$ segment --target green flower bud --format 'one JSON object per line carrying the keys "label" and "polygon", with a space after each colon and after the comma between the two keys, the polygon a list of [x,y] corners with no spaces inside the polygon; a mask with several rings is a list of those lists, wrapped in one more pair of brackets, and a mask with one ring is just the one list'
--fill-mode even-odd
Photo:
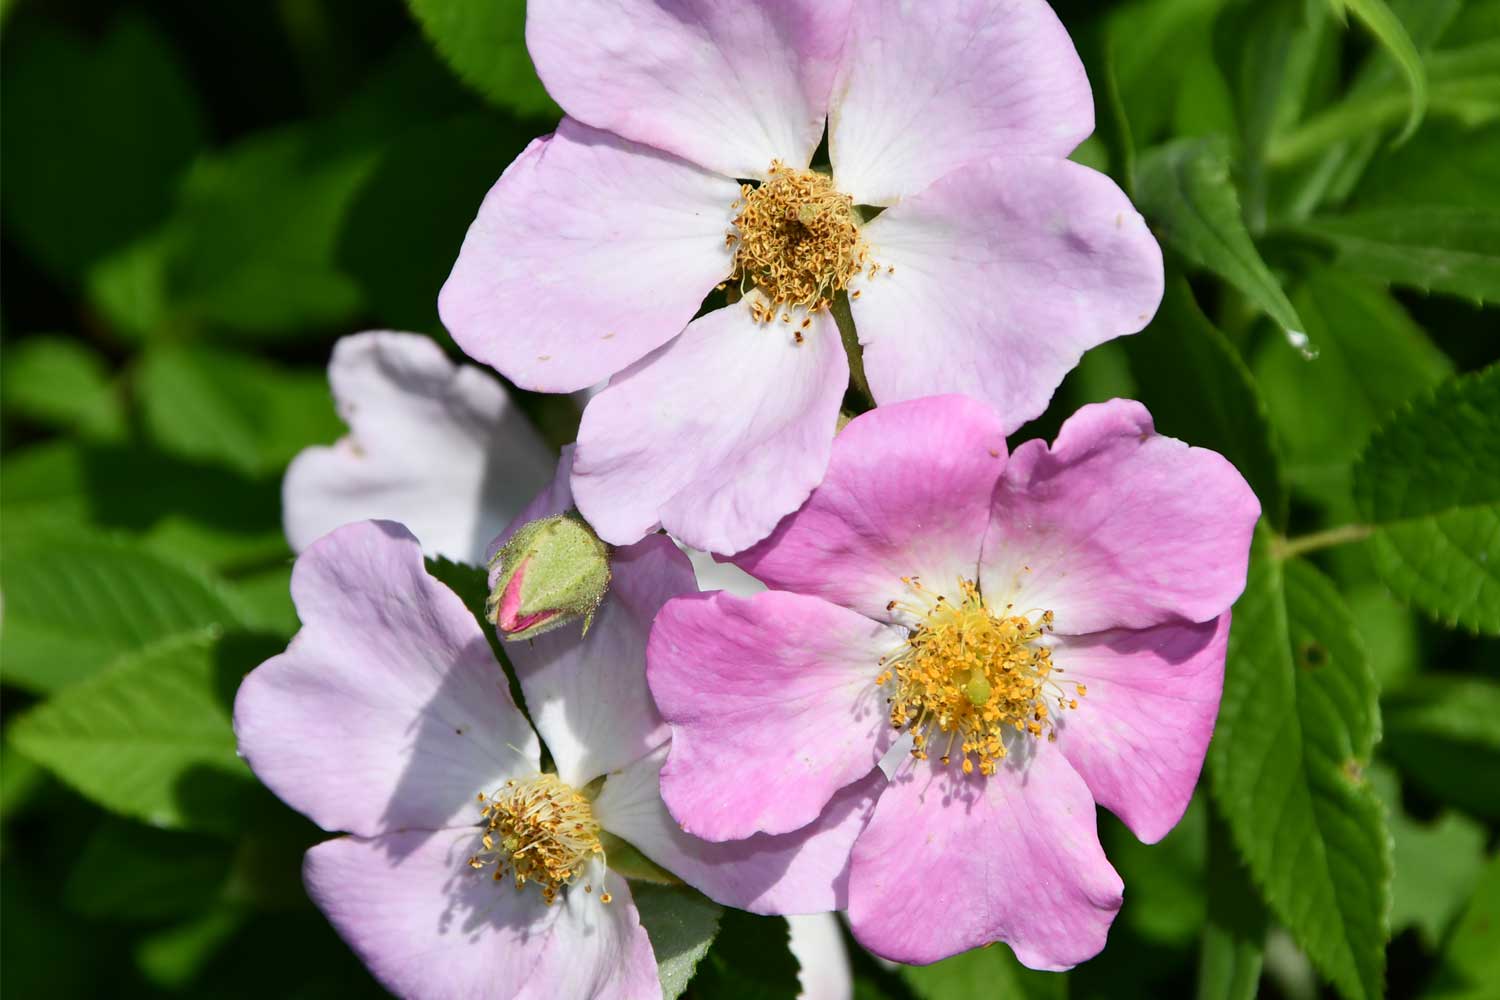
{"label": "green flower bud", "polygon": [[487,616],[506,640],[528,639],[581,618],[585,635],[610,582],[609,548],[576,511],[528,522],[508,540],[491,561],[492,589],[486,608]]}

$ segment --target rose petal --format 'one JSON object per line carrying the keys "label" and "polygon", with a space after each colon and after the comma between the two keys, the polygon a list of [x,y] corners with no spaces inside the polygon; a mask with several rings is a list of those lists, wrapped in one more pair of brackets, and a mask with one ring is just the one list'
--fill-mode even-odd
{"label": "rose petal", "polygon": [[[880,659],[901,645],[902,632],[818,599],[773,590],[745,600],[722,592],[670,601],[657,617],[648,646],[648,680],[660,710],[672,728],[673,741],[661,788],[672,814],[687,832],[714,841],[741,839],[758,832],[783,834],[810,824],[839,790],[862,778],[873,769],[893,734],[874,683]],[[754,780],[734,780],[730,775],[739,761],[753,765]]]}
{"label": "rose petal", "polygon": [[764,538],[782,517],[800,505],[824,474],[849,371],[835,325],[826,312],[817,314],[798,345],[788,323],[757,324],[743,303],[717,310],[693,322],[681,337],[618,376],[585,409],[575,455],[571,489],[579,509],[605,540],[618,545],[634,542],[659,524],[694,548],[723,553],[738,551]]}
{"label": "rose petal", "polygon": [[572,117],[677,155],[729,177],[760,177],[776,158],[796,167],[806,166],[822,135],[829,91],[848,26],[850,0],[763,0],[752,5],[727,0],[535,0],[528,7],[527,43],[538,73],[552,96]]}
{"label": "rose petal", "polygon": [[1055,713],[1057,746],[1087,784],[1094,799],[1114,813],[1144,841],[1153,844],[1167,834],[1182,817],[1193,794],[1213,731],[1221,693],[1230,616],[1227,612],[1215,620],[1200,624],[1171,624],[1136,631],[1122,630],[1075,637],[1057,637],[1052,660],[1060,668],[1063,691],[1071,696],[1079,683],[1087,687],[1075,710]]}
{"label": "rose petal", "polygon": [[698,590],[690,562],[666,537],[654,536],[615,551],[611,559],[613,577],[607,594],[586,634],[580,635],[582,624],[573,624],[506,647],[524,693],[527,708],[556,765],[560,779],[579,787],[601,774],[621,767],[660,745],[670,735],[647,689],[645,671],[647,637],[655,614],[669,598]]}
{"label": "rose petal", "polygon": [[851,301],[871,390],[880,405],[941,393],[965,393],[996,406],[1007,434],[1042,412],[1062,379],[1089,347],[1145,327],[1160,301],[1163,287],[1162,254],[1144,221],[1110,178],[1067,160],[1013,156],[965,166],[878,216],[863,229],[882,272],[853,283]]}
{"label": "rose petal", "polygon": [[935,761],[915,762],[889,783],[854,851],[850,879],[850,921],[857,940],[879,956],[899,962],[926,964],[995,941],[1008,942],[1022,963],[1035,969],[1064,970],[1099,953],[1122,899],[1123,883],[1107,860],[1097,838],[1094,804],[1087,788],[1053,744],[1024,739],[993,777],[962,776],[956,767],[943,768]]}
{"label": "rose petal", "polygon": [[762,834],[718,844],[687,835],[668,812],[659,789],[659,774],[669,748],[664,746],[608,778],[593,808],[602,827],[629,842],[646,856],[718,902],[759,913],[807,913],[840,909],[847,905],[848,856],[885,780],[874,771],[838,792],[820,816],[802,829],[778,836]]}
{"label": "rose petal", "polygon": [[469,356],[492,366],[520,386],[548,393],[581,390],[614,374],[682,331],[709,291],[731,271],[732,255],[725,242],[739,185],[663,153],[565,119],[552,136],[535,141],[508,168],[484,200],[439,298],[439,311],[446,327]]}
{"label": "rose petal", "polygon": [[1083,407],[1063,424],[1050,451],[1043,440],[1028,441],[1015,450],[999,485],[981,564],[982,588],[992,604],[1010,602],[1020,609],[1052,609],[1058,633],[1076,635],[1116,628],[1143,628],[1175,620],[1207,621],[1227,610],[1244,588],[1251,535],[1261,507],[1240,473],[1219,454],[1156,434],[1148,411],[1136,401],[1115,400]]}
{"label": "rose petal", "polygon": [[305,448],[290,465],[283,484],[284,525],[289,544],[300,552],[336,526],[381,517],[405,523],[420,537],[426,552],[472,563],[480,558],[486,543],[545,481],[553,461],[545,444],[496,379],[475,367],[452,364],[432,339],[414,333],[368,332],[340,339],[334,348],[328,376],[337,406],[351,433],[333,446]]}
{"label": "rose petal", "polygon": [[836,438],[826,476],[802,508],[785,518],[768,538],[734,558],[735,563],[773,587],[818,596],[878,620],[914,624],[915,618],[903,609],[888,609],[890,600],[911,595],[903,577],[918,577],[933,593],[954,594],[959,578],[977,580],[979,545],[988,522],[991,495],[1006,461],[1005,436],[996,414],[986,405],[964,397],[946,396],[881,407],[853,419]]}
{"label": "rose petal", "polygon": [[1093,129],[1093,105],[1087,74],[1066,31],[1045,0],[963,0],[957,3],[913,4],[897,0],[860,0],[854,7],[851,32],[831,104],[829,129],[831,158],[839,187],[861,204],[887,205],[921,190],[959,166],[996,155],[1048,155],[1065,158]]}
{"label": "rose petal", "polygon": [[[307,852],[303,872],[309,895],[378,980],[393,993],[406,997],[487,997],[543,1000],[563,996],[631,1000],[659,994],[655,959],[624,880],[612,874],[590,894],[575,886],[564,890],[555,905],[547,906],[535,886],[518,891],[510,881],[495,882],[488,871],[473,871],[465,862],[477,845],[478,829],[397,832],[373,839],[342,837],[316,846]],[[601,887],[614,895],[609,905],[598,901]]]}
{"label": "rose petal", "polygon": [[401,526],[388,522],[361,522],[336,530],[310,547],[296,562],[291,593],[303,625],[286,651],[252,671],[239,687],[234,716],[240,751],[260,779],[277,795],[325,829],[371,835],[402,828],[433,829],[478,816],[475,798],[510,777],[536,773],[540,750],[534,733],[511,701],[502,672],[474,618],[457,596],[426,573],[418,541]]}

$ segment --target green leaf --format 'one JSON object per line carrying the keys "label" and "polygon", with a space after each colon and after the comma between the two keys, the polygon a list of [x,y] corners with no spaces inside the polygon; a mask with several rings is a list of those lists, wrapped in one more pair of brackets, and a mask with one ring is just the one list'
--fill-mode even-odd
{"label": "green leaf", "polygon": [[1500,855],[1491,859],[1480,879],[1468,908],[1449,939],[1432,985],[1423,995],[1428,1000],[1488,1000],[1493,997],[1495,984],[1500,981]]}
{"label": "green leaf", "polygon": [[1500,798],[1494,791],[1500,787],[1500,682],[1459,675],[1423,674],[1403,689],[1390,695],[1385,703],[1387,735],[1382,751],[1419,785],[1443,801],[1487,819],[1500,820]]}
{"label": "green leaf", "polygon": [[1277,526],[1285,522],[1287,497],[1278,455],[1267,418],[1267,406],[1239,355],[1224,335],[1203,314],[1184,278],[1169,280],[1163,301],[1151,324],[1139,334],[1118,341],[1128,355],[1140,398],[1147,404],[1159,431],[1220,452],[1240,470],[1257,494],[1270,521]]}
{"label": "green leaf", "polygon": [[1137,0],[1113,7],[1108,11],[1106,28],[1115,57],[1114,75],[1135,145],[1143,146],[1157,139],[1169,126],[1175,98],[1186,89],[1182,80],[1187,67],[1180,54],[1207,50],[1212,22],[1225,0]]}
{"label": "green leaf", "polygon": [[408,0],[408,5],[423,30],[457,75],[496,105],[522,115],[555,120],[561,117],[561,112],[546,93],[531,62],[525,39],[525,0]]}
{"label": "green leaf", "polygon": [[1163,241],[1194,264],[1214,273],[1238,289],[1258,308],[1290,334],[1299,337],[1305,329],[1301,319],[1261,257],[1245,225],[1230,174],[1229,154],[1223,142],[1204,139],[1181,139],[1148,151],[1138,160],[1136,200]]}
{"label": "green leaf", "polygon": [[78,339],[51,336],[30,337],[7,346],[0,372],[0,396],[8,413],[40,424],[103,439],[116,438],[124,432],[125,420],[123,401],[112,385],[106,360]]}
{"label": "green leaf", "polygon": [[146,448],[127,444],[84,444],[56,441],[16,451],[0,461],[0,537],[7,552],[38,535],[92,534],[99,530],[128,533],[172,559],[187,551],[197,560],[218,569],[257,566],[291,556],[280,528],[280,483],[271,478],[252,479],[228,469],[183,461]]}
{"label": "green leaf", "polygon": [[1380,726],[1375,684],[1351,618],[1334,586],[1312,566],[1297,560],[1283,563],[1271,556],[1268,532],[1257,533],[1246,590],[1235,607],[1220,716],[1209,754],[1212,791],[1253,878],[1274,913],[1321,972],[1348,1000],[1370,1000],[1382,996],[1391,880],[1390,842],[1380,802],[1363,778]]}
{"label": "green leaf", "polygon": [[651,941],[658,965],[664,1000],[674,1000],[686,990],[700,962],[708,952],[719,930],[723,908],[696,891],[684,886],[670,887],[660,885],[632,883],[631,891],[643,925]]}
{"label": "green leaf", "polygon": [[1130,904],[1122,910],[1119,919],[1139,940],[1172,948],[1188,947],[1197,937],[1204,925],[1205,844],[1207,829],[1206,811],[1202,797],[1194,797],[1182,819],[1159,843],[1143,844],[1120,822],[1100,816],[1099,834],[1107,856],[1131,891]]}
{"label": "green leaf", "polygon": [[221,463],[250,475],[279,474],[296,454],[308,445],[330,443],[345,434],[322,371],[283,369],[252,356],[202,347],[158,347],[147,351],[138,377],[146,427],[161,448],[187,458]]}
{"label": "green leaf", "polygon": [[57,277],[76,283],[90,264],[149,230],[169,209],[174,185],[203,140],[202,114],[191,84],[166,38],[146,19],[134,14],[119,17],[96,43],[47,27],[17,30],[8,37],[0,93],[5,132],[0,168],[6,180],[1,191],[7,232]]}
{"label": "green leaf", "polygon": [[294,336],[305,328],[342,323],[351,319],[362,302],[359,285],[336,265],[339,230],[362,184],[371,176],[378,162],[382,137],[370,136],[366,142],[350,142],[312,122],[248,138],[225,152],[198,162],[190,173],[171,223],[166,266],[166,296],[189,321],[267,337]]}
{"label": "green leaf", "polygon": [[1403,286],[1464,296],[1480,303],[1500,301],[1500,210],[1473,206],[1424,205],[1370,209],[1335,216],[1319,217],[1289,228],[1289,233],[1330,248],[1339,267]]}
{"label": "green leaf", "polygon": [[1425,114],[1428,100],[1426,74],[1421,56],[1402,22],[1382,0],[1331,0],[1337,10],[1351,10],[1365,25],[1383,48],[1396,62],[1406,83],[1409,94],[1409,108],[1405,125],[1397,140],[1402,143],[1414,133]]}
{"label": "green leaf", "polygon": [[1492,180],[1500,174],[1500,124],[1476,129],[1465,128],[1451,121],[1430,120],[1411,141],[1374,159],[1354,192],[1354,201],[1363,208],[1438,205],[1500,209],[1500,188]]}
{"label": "green leaf", "polygon": [[1385,691],[1394,688],[1419,670],[1422,653],[1417,616],[1410,609],[1396,600],[1385,586],[1378,582],[1369,582],[1344,583],[1342,591],[1361,636],[1380,690]]}
{"label": "green leaf", "polygon": [[1392,591],[1438,620],[1489,634],[1500,634],[1500,364],[1480,372],[1449,381],[1415,402],[1376,433],[1354,469],[1355,497],[1363,517],[1377,529],[1368,544],[1377,570]]}
{"label": "green leaf", "polygon": [[[1318,347],[1318,357],[1309,359],[1280,339],[1269,338],[1254,359],[1255,378],[1263,386],[1272,424],[1285,451],[1289,476],[1297,486],[1332,486],[1337,495],[1346,497],[1353,463],[1373,431],[1385,417],[1415,395],[1450,376],[1453,366],[1385,290],[1369,282],[1331,269],[1320,269],[1309,275],[1294,297],[1295,307],[1308,325],[1307,334]],[[1329,413],[1338,413],[1338,420],[1326,419]]]}
{"label": "green leaf", "polygon": [[290,585],[292,562],[288,560],[280,564],[237,578],[229,586],[234,593],[245,624],[254,630],[283,637],[289,639],[300,628],[300,621],[290,595]]}
{"label": "green leaf", "polygon": [[734,997],[738,1000],[793,1000],[800,995],[799,964],[789,947],[789,929],[785,918],[759,916],[738,910],[725,910],[720,923],[720,932],[700,964],[693,991],[705,997]]}
{"label": "green leaf", "polygon": [[1219,816],[1211,815],[1208,831],[1207,915],[1204,923],[1198,970],[1197,1000],[1253,1000],[1258,995],[1268,920],[1265,908],[1251,884],[1249,874],[1234,848],[1230,833]]}
{"label": "green leaf", "polygon": [[1394,845],[1395,875],[1393,883],[1392,932],[1398,934],[1407,927],[1416,926],[1427,949],[1436,950],[1449,926],[1466,901],[1484,867],[1485,830],[1482,825],[1462,815],[1446,812],[1429,822],[1418,822],[1402,808],[1399,781],[1393,772],[1382,766],[1371,769],[1371,781],[1387,808]]}
{"label": "green leaf", "polygon": [[151,921],[182,916],[203,910],[215,901],[230,870],[231,848],[221,839],[152,828],[108,817],[94,829],[70,873],[63,895],[69,907],[83,916],[120,921]]}
{"label": "green leaf", "polygon": [[245,672],[281,648],[280,644],[233,636],[221,638],[218,628],[165,640],[142,651],[124,655],[102,672],[71,687],[22,716],[10,729],[11,744],[101,807],[155,826],[237,835],[258,798],[264,794],[237,753],[231,722],[232,696]]}
{"label": "green leaf", "polygon": [[197,977],[218,952],[224,948],[241,928],[246,918],[239,910],[223,907],[180,924],[163,929],[141,939],[135,949],[136,964],[152,983],[167,990],[182,991]]}
{"label": "green leaf", "polygon": [[1068,977],[1064,974],[1040,972],[1022,966],[1007,946],[997,943],[968,951],[928,966],[900,966],[899,971],[902,979],[919,1000],[981,1000],[992,997],[1021,998],[1025,1000],[1061,1000],[1067,996]]}
{"label": "green leaf", "polygon": [[7,547],[0,574],[5,600],[4,630],[0,634],[0,654],[5,682],[41,692],[57,691],[103,669],[113,658],[168,637],[199,633],[208,626],[236,626],[242,619],[224,586],[187,564],[170,559],[127,541],[86,536],[41,538],[28,545]]}

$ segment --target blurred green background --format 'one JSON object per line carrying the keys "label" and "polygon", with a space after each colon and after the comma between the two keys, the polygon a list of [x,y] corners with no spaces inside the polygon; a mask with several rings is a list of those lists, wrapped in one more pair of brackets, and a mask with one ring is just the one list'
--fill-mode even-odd
{"label": "blurred green background", "polygon": [[[4,261],[0,277],[0,582],[4,744],[0,767],[0,988],[9,996],[347,996],[379,992],[301,893],[299,855],[322,835],[260,788],[234,755],[228,714],[238,680],[295,632],[278,478],[300,448],[341,435],[322,371],[336,337],[372,327],[442,333],[434,300],[483,193],[524,145],[558,119],[525,56],[518,0],[139,0],[0,1],[0,193]],[[1104,845],[1126,881],[1126,903],[1102,956],[1067,975],[1025,973],[997,946],[924,970],[888,970],[854,952],[859,997],[1131,997],[1500,996],[1500,643],[1500,490],[1495,369],[1500,337],[1500,3],[1483,0],[1142,0],[1120,4],[1058,3],[1094,81],[1099,130],[1075,157],[1114,175],[1147,215],[1168,253],[1168,298],[1148,332],[1092,351],[1026,437],[1050,433],[1077,404],[1122,394],[1146,400],[1163,431],[1229,454],[1256,488],[1268,515],[1231,652],[1225,714],[1198,802],[1163,844],[1145,848],[1101,813]],[[553,445],[571,440],[578,416],[570,400],[520,396]],[[788,985],[720,976],[691,987],[700,995],[790,996]]]}

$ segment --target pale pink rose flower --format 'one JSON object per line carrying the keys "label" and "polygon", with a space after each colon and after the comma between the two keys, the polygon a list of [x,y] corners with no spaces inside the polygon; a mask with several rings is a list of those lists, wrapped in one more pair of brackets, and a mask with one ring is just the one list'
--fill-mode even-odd
{"label": "pale pink rose flower", "polygon": [[[879,405],[953,391],[990,401],[1008,433],[1043,410],[1057,385],[1089,347],[1144,327],[1160,302],[1161,253],[1141,217],[1110,179],[1065,158],[1093,129],[1093,103],[1083,67],[1061,23],[1043,0],[758,0],[533,0],[528,9],[527,43],[542,80],[568,116],[512,163],[483,202],[438,302],[444,323],[464,350],[527,389],[564,393],[610,379],[585,410],[572,480],[578,507],[606,541],[627,545],[660,525],[694,548],[729,554],[757,542],[804,500],[823,474],[850,371],[828,304],[847,293],[872,394]],[[707,294],[725,281],[744,299],[695,318]],[[826,129],[831,175],[808,170]]]}
{"label": "pale pink rose flower", "polygon": [[[1181,819],[1200,772],[1220,699],[1230,607],[1243,588],[1258,502],[1240,474],[1221,455],[1157,434],[1143,406],[1123,399],[1082,408],[1063,425],[1054,443],[1029,440],[1007,458],[1004,419],[976,400],[948,395],[883,407],[855,419],[836,439],[827,477],[802,508],[734,562],[774,589],[747,599],[724,593],[687,595],[666,602],[648,645],[648,681],[673,737],[662,779],[663,797],[686,831],[714,841],[809,832],[830,821],[827,805],[875,776],[883,784],[875,810],[852,850],[848,914],[856,938],[878,956],[924,964],[994,941],[1006,941],[1031,968],[1063,970],[1100,952],[1123,890],[1096,837],[1095,802],[1112,811],[1145,842],[1156,842]],[[896,764],[886,784],[878,763]]]}

